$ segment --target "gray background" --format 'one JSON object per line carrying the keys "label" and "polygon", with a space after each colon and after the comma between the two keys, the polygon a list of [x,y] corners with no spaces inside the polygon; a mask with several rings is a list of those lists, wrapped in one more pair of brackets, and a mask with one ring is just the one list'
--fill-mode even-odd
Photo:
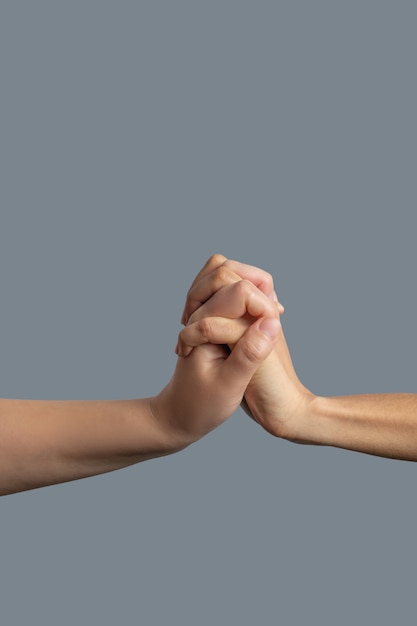
{"label": "gray background", "polygon": [[[271,270],[286,310],[284,325],[297,370],[304,383],[318,394],[416,391],[415,275],[416,177],[416,4],[411,2],[361,2],[2,2],[0,6],[0,153],[1,393],[4,397],[73,399],[139,397],[156,393],[167,383],[175,364],[174,346],[188,283],[214,251]],[[1,499],[0,618],[4,625],[143,624],[407,624],[416,611],[416,466],[333,449],[298,446],[271,438],[239,411],[223,427],[184,452],[108,475]]]}

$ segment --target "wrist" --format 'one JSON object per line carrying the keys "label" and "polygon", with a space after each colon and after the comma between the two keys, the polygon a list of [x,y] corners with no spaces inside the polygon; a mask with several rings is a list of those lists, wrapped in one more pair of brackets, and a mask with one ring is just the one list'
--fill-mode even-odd
{"label": "wrist", "polygon": [[316,429],[317,425],[315,420],[316,410],[316,405],[318,397],[309,390],[302,386],[290,404],[286,406],[282,414],[287,416],[278,421],[274,434],[279,437],[295,443],[304,444],[313,444],[317,442],[312,440],[317,437]]}
{"label": "wrist", "polygon": [[148,399],[148,406],[152,421],[157,432],[161,447],[166,455],[181,451],[196,440],[187,432],[178,426],[178,419],[173,408],[173,402],[170,391],[170,383],[158,394]]}
{"label": "wrist", "polygon": [[296,443],[315,445],[334,445],[334,425],[331,416],[331,398],[321,397],[308,392],[309,396],[306,400],[303,412],[295,422],[295,427],[288,437],[286,438]]}

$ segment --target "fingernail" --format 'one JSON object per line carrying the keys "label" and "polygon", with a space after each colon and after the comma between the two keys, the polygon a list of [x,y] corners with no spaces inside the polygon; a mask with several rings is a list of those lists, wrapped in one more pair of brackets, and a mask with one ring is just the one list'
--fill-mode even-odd
{"label": "fingernail", "polygon": [[260,324],[259,328],[267,338],[271,340],[275,339],[278,335],[280,328],[280,323],[278,319],[274,318],[263,319]]}

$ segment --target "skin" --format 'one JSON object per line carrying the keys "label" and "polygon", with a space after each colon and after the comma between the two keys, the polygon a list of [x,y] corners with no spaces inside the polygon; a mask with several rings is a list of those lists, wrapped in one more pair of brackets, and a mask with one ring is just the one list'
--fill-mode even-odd
{"label": "skin", "polygon": [[[256,371],[245,392],[244,409],[272,435],[300,443],[332,446],[390,458],[417,461],[417,394],[375,394],[339,397],[317,397],[301,383],[294,369],[283,331],[281,327],[274,349]],[[228,338],[227,342],[233,352],[233,347],[251,322],[250,316],[237,316],[240,294],[236,287],[236,275],[231,279],[229,274],[224,272],[223,266],[231,267],[231,262],[220,255],[214,255],[207,263],[195,279],[192,288],[199,298],[188,297],[184,321],[188,324],[179,335],[178,354],[188,358],[194,348],[206,342],[215,342],[215,336],[221,333]],[[234,265],[235,274],[239,274],[239,267]],[[201,305],[196,307],[197,300]]]}
{"label": "skin", "polygon": [[[240,267],[243,276],[249,276],[230,285],[230,273],[226,272],[231,290],[237,303],[233,314],[248,321],[231,351],[225,347],[229,336],[214,322],[209,334],[213,339],[213,346],[206,343],[194,349],[188,359],[178,358],[173,376],[164,389],[155,397],[118,401],[43,401],[0,399],[0,496],[107,472],[181,450],[218,426],[232,414],[242,401],[245,390],[256,370],[272,350],[280,329],[278,318],[279,307],[274,296],[272,280],[268,273]],[[199,306],[200,299],[199,288],[191,290],[191,306]],[[204,294],[211,293],[211,289],[202,284]],[[211,323],[209,317],[201,324],[207,327]]]}

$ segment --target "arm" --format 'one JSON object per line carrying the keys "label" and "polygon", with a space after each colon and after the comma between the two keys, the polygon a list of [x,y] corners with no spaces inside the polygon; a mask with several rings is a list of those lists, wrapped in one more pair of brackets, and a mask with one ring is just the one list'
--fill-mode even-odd
{"label": "arm", "polygon": [[417,394],[375,394],[340,397],[314,397],[308,413],[300,419],[299,437],[306,442],[334,446],[389,458],[417,461]]}
{"label": "arm", "polygon": [[[178,359],[173,378],[156,397],[132,400],[114,401],[62,401],[0,400],[0,495],[68,481],[107,472],[152,458],[173,453],[186,447],[222,423],[240,404],[247,384],[259,365],[271,351],[279,329],[275,319],[276,304],[249,282],[237,313],[244,317],[249,310],[255,322],[246,327],[232,354],[221,345],[205,345],[195,349],[189,359]],[[213,336],[216,344],[225,344],[228,337],[214,329]],[[239,283],[235,289],[241,290]]]}
{"label": "arm", "polygon": [[[282,329],[272,352],[255,373],[245,393],[245,410],[271,434],[296,442],[333,446],[396,459],[417,461],[417,394],[383,394],[340,397],[317,397],[301,384],[294,369]],[[230,316],[236,306],[230,302],[229,282],[225,282],[211,299],[193,313],[190,307],[189,325],[180,334],[180,343],[185,353],[209,337],[201,335],[199,326],[208,312],[216,319],[219,327],[226,325],[222,316]],[[227,332],[229,345],[233,345],[245,330],[248,320],[239,319],[234,326],[229,319]],[[205,284],[214,283],[219,286],[219,266],[212,262],[204,274]],[[205,301],[204,293],[200,291],[201,302]]]}
{"label": "arm", "polygon": [[137,462],[166,454],[173,450],[173,442],[155,420],[150,409],[149,399],[118,401],[40,401],[0,399],[0,494],[4,495],[43,486],[77,479],[117,469]]}

